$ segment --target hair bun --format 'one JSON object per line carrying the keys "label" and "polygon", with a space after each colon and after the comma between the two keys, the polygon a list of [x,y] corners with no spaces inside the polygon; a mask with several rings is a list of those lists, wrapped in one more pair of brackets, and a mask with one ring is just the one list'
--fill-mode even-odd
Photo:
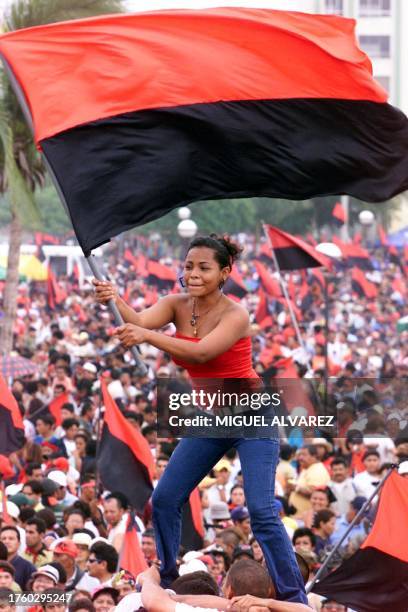
{"label": "hair bun", "polygon": [[239,258],[241,253],[243,249],[235,243],[231,241],[229,235],[225,234],[223,236],[219,236],[213,232],[210,237],[219,242],[227,250],[231,261],[231,266]]}

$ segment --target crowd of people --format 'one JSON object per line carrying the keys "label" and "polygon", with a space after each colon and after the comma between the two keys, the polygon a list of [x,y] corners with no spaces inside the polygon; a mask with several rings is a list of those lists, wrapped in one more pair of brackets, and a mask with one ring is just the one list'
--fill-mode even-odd
{"label": "crowd of people", "polygon": [[[149,567],[139,578],[121,569],[120,557],[129,514],[128,500],[117,491],[105,489],[98,474],[96,457],[104,407],[101,395],[101,378],[127,421],[147,439],[156,464],[154,487],[160,479],[178,440],[157,438],[156,379],[178,377],[186,380],[185,372],[162,352],[149,345],[141,345],[141,355],[149,370],[144,376],[134,367],[132,357],[113,336],[114,322],[107,308],[97,303],[90,280],[80,284],[77,277],[58,276],[58,283],[65,297],[51,309],[45,285],[20,283],[13,349],[37,365],[37,374],[8,381],[24,418],[26,442],[20,451],[0,459],[0,474],[5,486],[1,499],[0,556],[0,610],[14,610],[25,594],[44,594],[43,600],[33,598],[29,610],[108,612],[112,609],[187,612],[191,606],[224,610],[308,610],[305,606],[276,601],[274,586],[265,568],[262,549],[252,534],[239,458],[232,448],[199,485],[204,536],[199,550],[179,550],[179,577],[167,591],[160,588],[150,504],[136,518],[142,552]],[[399,474],[408,477],[408,414],[405,402],[408,371],[408,331],[397,332],[397,321],[408,314],[406,284],[402,269],[389,261],[385,248],[370,250],[373,269],[367,276],[378,290],[374,299],[357,293],[344,263],[326,273],[330,284],[327,356],[325,329],[325,297],[321,281],[301,270],[285,275],[300,329],[300,337],[280,296],[270,294],[260,316],[261,282],[255,262],[260,250],[254,235],[237,235],[245,249],[237,268],[248,291],[240,300],[250,313],[254,368],[267,382],[288,375],[303,389],[285,409],[299,416],[310,414],[310,407],[335,416],[336,426],[333,430],[307,426],[280,429],[281,445],[275,485],[275,506],[292,543],[305,583],[310,582],[335,545],[342,542],[326,571],[331,571],[360,547],[373,523],[378,495],[343,540],[343,536],[392,464],[399,464]],[[173,251],[169,244],[131,235],[126,242],[113,241],[105,250],[107,274],[133,309],[142,310],[170,291],[183,291],[177,284],[160,288],[160,279],[140,276],[134,265],[123,256],[127,248],[137,260],[139,254],[180,271],[180,260],[168,257]],[[346,608],[337,602],[309,594],[309,605],[315,610],[343,612]],[[60,394],[67,394],[58,426],[46,407]],[[277,271],[265,264],[270,278],[277,279]],[[171,324],[163,333],[174,334]]]}

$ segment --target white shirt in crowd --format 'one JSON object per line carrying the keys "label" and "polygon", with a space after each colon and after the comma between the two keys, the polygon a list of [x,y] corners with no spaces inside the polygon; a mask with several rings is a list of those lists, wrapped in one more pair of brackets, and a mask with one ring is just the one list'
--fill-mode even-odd
{"label": "white shirt in crowd", "polygon": [[337,501],[332,504],[332,508],[338,515],[342,515],[346,513],[349,509],[349,505],[352,500],[357,496],[357,489],[353,479],[349,477],[340,483],[332,481],[330,481],[328,486],[332,491],[336,497]]}

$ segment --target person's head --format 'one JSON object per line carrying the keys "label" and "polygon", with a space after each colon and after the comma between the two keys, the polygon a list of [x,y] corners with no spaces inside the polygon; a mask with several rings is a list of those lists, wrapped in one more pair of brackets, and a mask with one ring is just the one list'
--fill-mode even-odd
{"label": "person's head", "polygon": [[366,469],[369,474],[379,474],[381,465],[380,456],[378,452],[374,450],[369,450],[364,454],[363,459],[364,465]]}
{"label": "person's head", "polygon": [[116,570],[118,562],[118,553],[114,547],[104,542],[97,542],[92,545],[89,551],[89,556],[87,562],[87,566],[88,572],[91,576],[102,580],[107,574],[113,574]]}
{"label": "person's head", "polygon": [[66,474],[60,470],[53,470],[48,473],[47,478],[50,480],[52,480],[56,487],[54,494],[54,497],[59,501],[65,500],[66,495],[67,485],[68,483]]}
{"label": "person's head", "polygon": [[60,578],[58,570],[54,566],[48,565],[44,565],[39,568],[32,576],[32,590],[37,593],[41,592],[41,593],[48,589],[55,588],[60,582]]}
{"label": "person's head", "polygon": [[25,528],[27,546],[34,549],[42,544],[43,540],[46,530],[46,523],[40,518],[35,516],[27,520]]}
{"label": "person's head", "polygon": [[223,486],[227,484],[229,480],[231,472],[231,467],[230,463],[226,460],[222,459],[215,465],[213,469],[215,477],[217,481],[217,484]]}
{"label": "person's head", "polygon": [[105,498],[104,505],[104,513],[106,521],[110,526],[115,527],[119,523],[123,516],[123,515],[127,508],[127,503],[125,499],[119,494],[110,494]]}
{"label": "person's head", "polygon": [[263,563],[264,559],[263,551],[262,550],[257,540],[252,536],[249,542],[250,545],[252,549],[253,555],[254,560],[260,563]]}
{"label": "person's head", "polygon": [[71,575],[74,569],[75,565],[76,558],[78,557],[78,548],[71,540],[65,539],[58,542],[57,543],[53,550],[53,560],[61,564],[68,575]]}
{"label": "person's head", "polygon": [[217,596],[219,592],[218,586],[215,580],[208,572],[202,571],[196,571],[179,577],[172,583],[171,588],[178,595],[212,595]]}
{"label": "person's head", "polygon": [[280,459],[284,461],[290,461],[291,459],[294,455],[294,448],[288,444],[282,444],[280,447]]}
{"label": "person's head", "polygon": [[332,599],[327,599],[322,602],[321,611],[322,612],[347,612],[347,608],[344,604],[339,603]]}
{"label": "person's head", "polygon": [[83,512],[78,508],[71,508],[65,513],[64,518],[64,524],[69,536],[72,536],[75,530],[79,530],[84,528],[85,524],[85,516]]}
{"label": "person's head", "polygon": [[156,552],[155,535],[153,529],[146,529],[142,535],[142,541],[141,546],[143,554],[147,560],[154,560],[156,557]]}
{"label": "person's head", "polygon": [[312,510],[316,512],[320,510],[328,508],[330,503],[329,498],[329,492],[325,489],[317,489],[312,492],[310,499],[310,501],[312,508]]}
{"label": "person's head", "polygon": [[114,588],[110,587],[102,587],[95,592],[92,597],[92,601],[94,605],[96,612],[109,612],[114,609],[118,602],[119,594],[118,590]]}
{"label": "person's head", "polygon": [[229,568],[230,563],[229,558],[226,552],[222,548],[218,549],[218,548],[211,551],[211,556],[214,562],[210,569],[211,574],[216,577],[220,575],[224,576]]}
{"label": "person's head", "polygon": [[9,563],[5,561],[0,561],[0,588],[12,588],[13,582],[14,582],[15,570],[13,566]]}
{"label": "person's head", "polygon": [[243,506],[238,506],[231,511],[231,518],[233,522],[235,527],[247,537],[251,531],[251,527],[249,513],[247,508]]}
{"label": "person's head", "polygon": [[310,445],[306,445],[299,449],[297,455],[297,459],[301,468],[305,469],[309,467],[318,461],[318,456],[317,447]]}
{"label": "person's head", "polygon": [[245,496],[243,487],[240,485],[236,485],[232,487],[230,494],[230,501],[233,506],[245,506]]}
{"label": "person's head", "polygon": [[81,597],[80,597],[72,602],[69,607],[69,612],[95,612],[95,608],[91,600],[85,597],[81,593]]}
{"label": "person's head", "polygon": [[257,597],[264,598],[275,597],[275,590],[270,577],[266,569],[253,559],[241,559],[232,565],[227,574],[223,587],[225,597],[231,599],[236,596],[240,596],[249,594]]}
{"label": "person's head", "polygon": [[169,459],[166,455],[159,455],[156,460],[156,476],[157,480],[159,480],[163,474],[165,469],[168,465]]}
{"label": "person's head", "polygon": [[321,510],[315,514],[313,522],[313,527],[320,536],[326,538],[332,535],[335,529],[336,523],[336,518],[335,513],[327,509],[323,509],[325,510]]}
{"label": "person's head", "polygon": [[22,492],[27,497],[32,500],[37,504],[41,501],[41,497],[43,493],[43,488],[40,480],[32,479],[26,482],[23,487]]}
{"label": "person's head", "polygon": [[316,544],[316,539],[315,535],[311,529],[305,527],[301,527],[296,529],[293,534],[292,541],[294,547],[296,552],[307,551],[313,551]]}
{"label": "person's head", "polygon": [[86,452],[86,449],[89,438],[84,432],[77,432],[74,437],[75,446],[75,450],[79,453],[80,456],[85,456]]}
{"label": "person's head", "polygon": [[332,475],[332,480],[337,483],[341,483],[345,481],[348,476],[348,469],[346,461],[342,458],[337,458],[332,461],[331,467]]}
{"label": "person's head", "polygon": [[16,555],[20,545],[20,534],[18,529],[14,526],[10,525],[6,525],[1,528],[0,533],[0,541],[6,546],[8,554],[8,559],[12,558]]}
{"label": "person's head", "polygon": [[74,440],[75,436],[78,432],[79,426],[79,421],[75,418],[70,417],[62,421],[62,429],[63,427],[65,433],[65,437],[69,440]]}
{"label": "person's head", "polygon": [[54,416],[46,414],[36,419],[35,425],[37,433],[42,437],[47,438],[51,436],[53,432],[55,425],[55,421]]}
{"label": "person's head", "polygon": [[[350,502],[348,510],[346,514],[346,518],[349,523],[354,519],[363,506],[367,500],[364,496],[357,496]],[[357,520],[357,525],[364,518],[364,514]]]}
{"label": "person's head", "polygon": [[217,534],[216,541],[217,545],[221,546],[221,547],[228,555],[231,559],[235,548],[239,545],[240,541],[240,537],[234,528],[226,528]]}
{"label": "person's head", "polygon": [[25,469],[26,474],[29,479],[26,484],[32,480],[36,480],[37,481],[42,479],[43,477],[42,468],[41,463],[33,462],[29,462],[31,463],[28,463]]}
{"label": "person's head", "polygon": [[0,612],[13,612],[16,610],[16,606],[12,602],[14,595],[14,591],[10,588],[4,587],[0,587]]}
{"label": "person's head", "polygon": [[185,285],[192,296],[197,298],[205,296],[219,291],[225,283],[231,271],[233,263],[239,255],[240,251],[239,247],[232,243],[227,239],[211,234],[210,236],[198,237],[194,239],[189,245],[184,264],[183,273]]}
{"label": "person's head", "polygon": [[64,590],[60,588],[55,587],[46,589],[43,593],[46,597],[45,603],[42,604],[42,608],[43,612],[65,612],[66,608],[66,594]]}

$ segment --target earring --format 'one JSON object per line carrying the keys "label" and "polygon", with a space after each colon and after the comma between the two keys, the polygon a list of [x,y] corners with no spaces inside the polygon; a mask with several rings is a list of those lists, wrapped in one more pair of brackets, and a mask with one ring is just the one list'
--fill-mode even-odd
{"label": "earring", "polygon": [[219,289],[222,290],[225,283],[224,279],[223,281],[221,281],[219,285]]}
{"label": "earring", "polygon": [[186,287],[185,280],[183,276],[181,276],[180,278],[179,276],[179,280],[178,278],[180,284],[182,288],[185,288]]}

